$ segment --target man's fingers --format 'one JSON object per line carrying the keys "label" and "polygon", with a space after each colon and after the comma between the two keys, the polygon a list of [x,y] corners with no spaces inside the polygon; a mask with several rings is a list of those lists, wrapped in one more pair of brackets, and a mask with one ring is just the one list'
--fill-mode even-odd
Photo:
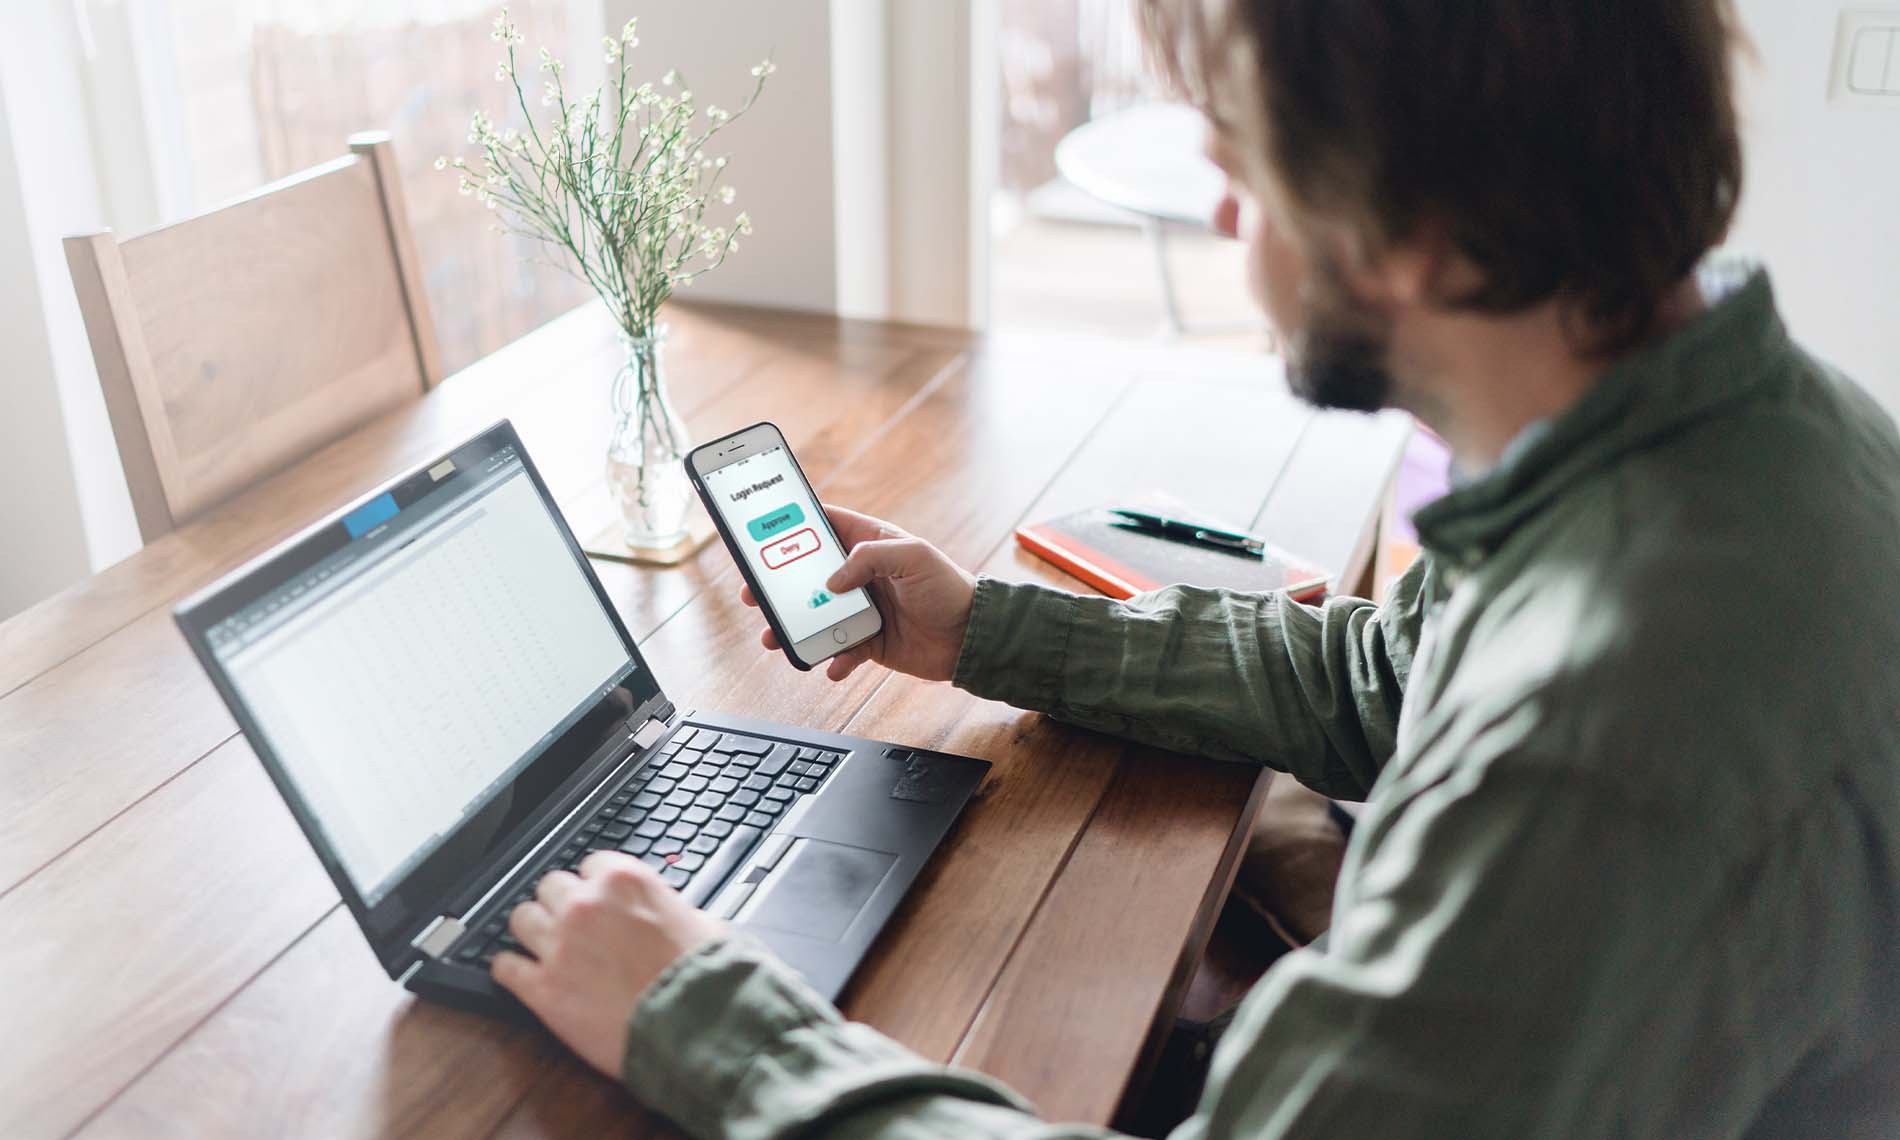
{"label": "man's fingers", "polygon": [[908,539],[887,539],[863,542],[852,549],[844,564],[829,577],[825,588],[834,595],[865,586],[876,580],[897,577],[915,560],[917,543]]}
{"label": "man's fingers", "polygon": [[536,900],[551,914],[557,914],[564,910],[581,886],[578,878],[573,874],[564,870],[557,870],[544,875],[537,885],[535,892]]}
{"label": "man's fingers", "polygon": [[865,542],[902,536],[904,532],[878,519],[840,506],[825,503],[823,507],[832,526],[847,550]]}
{"label": "man's fingers", "polygon": [[524,946],[538,957],[545,957],[552,942],[555,921],[548,908],[539,901],[531,900],[517,905],[509,916],[508,928]]}
{"label": "man's fingers", "polygon": [[749,585],[741,585],[739,593],[741,602],[749,607],[758,608],[758,602]]}
{"label": "man's fingers", "polygon": [[826,667],[827,677],[833,682],[843,681],[861,665],[870,660],[871,656],[869,648],[865,646],[859,646],[830,658]]}
{"label": "man's fingers", "polygon": [[769,651],[775,651],[780,648],[780,644],[774,632],[769,627],[761,632],[761,643],[764,648]]}
{"label": "man's fingers", "polygon": [[657,874],[652,868],[632,856],[620,851],[600,850],[586,856],[578,868],[581,878],[591,883],[597,883],[609,898],[625,899],[642,889],[662,886]]}
{"label": "man's fingers", "polygon": [[525,956],[511,951],[506,951],[496,956],[490,970],[496,982],[528,1004],[530,995],[537,987],[539,977],[537,964]]}

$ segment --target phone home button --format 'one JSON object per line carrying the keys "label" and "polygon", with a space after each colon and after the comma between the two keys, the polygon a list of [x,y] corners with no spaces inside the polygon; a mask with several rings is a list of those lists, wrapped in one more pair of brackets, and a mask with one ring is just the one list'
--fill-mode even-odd
{"label": "phone home button", "polygon": [[843,628],[834,627],[832,633],[833,641],[842,646],[847,640],[848,634]]}

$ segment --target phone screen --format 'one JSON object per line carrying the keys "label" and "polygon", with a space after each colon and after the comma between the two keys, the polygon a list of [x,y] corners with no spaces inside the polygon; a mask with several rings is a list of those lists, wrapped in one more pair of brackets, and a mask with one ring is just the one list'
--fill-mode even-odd
{"label": "phone screen", "polygon": [[864,589],[857,589],[833,597],[823,585],[845,559],[830,528],[786,448],[781,444],[702,474],[701,480],[735,541],[785,633],[796,643],[872,606]]}

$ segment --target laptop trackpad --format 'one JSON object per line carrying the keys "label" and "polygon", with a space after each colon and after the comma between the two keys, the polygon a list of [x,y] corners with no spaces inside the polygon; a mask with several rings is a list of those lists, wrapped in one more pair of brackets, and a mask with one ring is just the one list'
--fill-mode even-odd
{"label": "laptop trackpad", "polygon": [[742,924],[833,942],[840,940],[897,860],[894,854],[801,837],[789,848],[770,877],[759,887],[759,895],[739,920]]}

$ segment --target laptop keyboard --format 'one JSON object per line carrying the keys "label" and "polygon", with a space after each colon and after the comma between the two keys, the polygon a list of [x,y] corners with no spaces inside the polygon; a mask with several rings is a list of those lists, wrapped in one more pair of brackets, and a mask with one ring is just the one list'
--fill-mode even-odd
{"label": "laptop keyboard", "polygon": [[487,920],[463,939],[452,955],[458,961],[487,966],[500,951],[522,949],[506,928],[507,913],[530,897],[541,876],[555,869],[575,869],[591,851],[617,849],[638,857],[696,905],[702,905],[798,798],[816,791],[845,753],[793,745],[736,733],[685,726],[661,748],[658,756],[639,770]]}

